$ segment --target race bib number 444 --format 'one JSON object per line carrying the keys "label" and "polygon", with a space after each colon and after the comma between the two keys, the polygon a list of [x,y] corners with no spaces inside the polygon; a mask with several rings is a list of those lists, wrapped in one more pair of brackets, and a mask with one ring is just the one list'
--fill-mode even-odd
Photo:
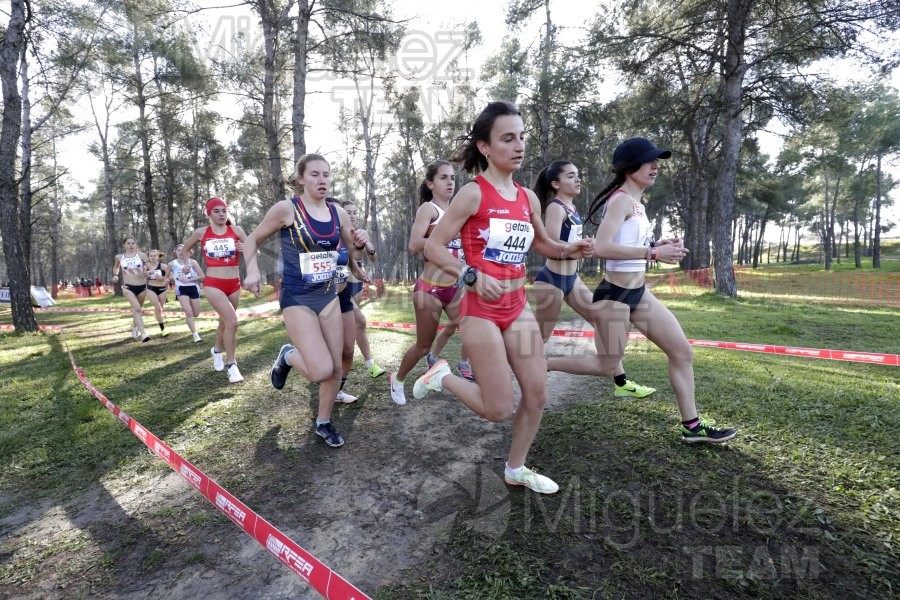
{"label": "race bib number 444", "polygon": [[204,250],[207,257],[212,258],[228,258],[236,256],[236,246],[233,238],[218,238],[216,239],[210,239],[206,241]]}
{"label": "race bib number 444", "polygon": [[299,254],[299,262],[303,280],[309,283],[318,283],[330,281],[334,277],[336,264],[337,253],[332,251],[324,251],[326,252],[304,253]]}
{"label": "race bib number 444", "polygon": [[484,252],[484,259],[503,264],[520,264],[525,261],[525,257],[533,241],[534,231],[531,223],[523,221],[492,218],[489,225],[489,237]]}

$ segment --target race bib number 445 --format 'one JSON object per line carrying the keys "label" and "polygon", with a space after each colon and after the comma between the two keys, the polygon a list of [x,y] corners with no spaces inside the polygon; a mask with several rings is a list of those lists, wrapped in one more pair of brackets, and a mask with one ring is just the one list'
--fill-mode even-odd
{"label": "race bib number 445", "polygon": [[337,253],[332,251],[323,251],[325,252],[305,253],[299,254],[299,263],[303,281],[310,283],[318,283],[330,281],[334,277],[336,264]]}
{"label": "race bib number 445", "polygon": [[484,259],[503,264],[520,264],[525,261],[525,257],[533,241],[534,231],[531,223],[525,221],[491,218],[489,226],[489,237],[484,252]]}
{"label": "race bib number 445", "polygon": [[228,258],[236,256],[236,246],[233,238],[217,238],[215,239],[210,239],[206,241],[204,250],[207,257],[212,258]]}

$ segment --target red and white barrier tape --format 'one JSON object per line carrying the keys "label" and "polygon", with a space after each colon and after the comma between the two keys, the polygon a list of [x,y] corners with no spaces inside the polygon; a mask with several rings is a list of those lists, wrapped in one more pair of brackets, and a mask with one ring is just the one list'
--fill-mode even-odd
{"label": "red and white barrier tape", "polygon": [[[42,331],[61,331],[63,327],[54,325],[38,325]],[[15,330],[15,326],[11,324],[0,324],[0,330],[6,330],[13,331]]]}
{"label": "red and white barrier tape", "polygon": [[219,510],[324,597],[330,600],[370,600],[368,596],[358,589],[236,498],[113,403],[88,380],[83,371],[76,363],[71,351],[67,349],[72,366],[78,378],[86,389],[93,395],[142,441],[146,446],[204,496]]}
{"label": "red and white barrier tape", "polygon": [[[780,354],[804,357],[896,366],[900,366],[900,355],[894,354],[809,348],[719,341],[688,339],[690,345],[723,349],[764,353]],[[553,329],[552,336],[575,338],[594,338],[594,330],[560,329]],[[415,330],[415,324],[409,323],[394,323],[378,321],[368,322],[368,327],[388,329]],[[628,338],[634,340],[646,340],[645,336],[639,333],[631,332]]]}
{"label": "red and white barrier tape", "polygon": [[[803,357],[895,366],[900,366],[900,355],[896,354],[838,350],[734,342],[688,339],[691,345],[731,350],[778,354]],[[130,314],[131,310],[112,308],[68,308],[50,307],[41,311],[66,312],[118,312]],[[581,338],[594,338],[594,330],[562,329],[554,329],[551,335],[560,337]],[[415,330],[415,323],[398,323],[379,321],[370,321],[368,327],[386,329]],[[272,318],[281,319],[282,315],[271,313],[254,313],[250,311],[239,311],[240,318]],[[628,339],[639,340],[646,339],[642,334],[631,332]],[[216,317],[217,313],[201,313],[201,316]],[[0,329],[12,329],[12,326],[0,326]],[[178,317],[183,313],[170,313]]]}

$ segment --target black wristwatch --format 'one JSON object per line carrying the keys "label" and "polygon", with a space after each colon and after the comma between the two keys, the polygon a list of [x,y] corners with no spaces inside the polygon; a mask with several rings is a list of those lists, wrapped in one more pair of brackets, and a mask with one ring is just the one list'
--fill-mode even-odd
{"label": "black wristwatch", "polygon": [[469,267],[463,277],[463,282],[468,286],[472,286],[476,283],[478,274],[477,268]]}

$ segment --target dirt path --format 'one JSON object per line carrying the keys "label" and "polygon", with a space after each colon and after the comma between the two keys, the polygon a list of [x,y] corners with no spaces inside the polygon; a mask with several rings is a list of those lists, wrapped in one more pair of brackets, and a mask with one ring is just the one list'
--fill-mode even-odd
{"label": "dirt path", "polygon": [[[449,395],[433,394],[421,402],[414,400],[407,385],[408,405],[397,408],[388,398],[386,377],[373,381],[357,405],[340,407],[337,418],[349,443],[338,451],[323,450],[319,440],[305,431],[268,430],[249,452],[257,475],[251,490],[231,490],[248,505],[350,581],[372,596],[381,585],[402,579],[402,572],[427,558],[466,506],[466,524],[484,534],[500,536],[505,529],[510,495],[526,491],[506,487],[501,478],[511,424],[492,424],[475,416]],[[320,596],[218,512],[178,475],[148,453],[142,475],[121,479],[112,474],[83,493],[69,497],[62,492],[36,506],[19,506],[0,519],[0,598],[145,598],[254,600],[312,598]],[[569,390],[580,378],[553,372],[548,379],[548,411],[565,408]],[[553,338],[546,351],[551,354],[592,349],[590,340]],[[0,498],[0,507],[15,505],[15,496]],[[564,325],[580,328],[583,322]]]}

